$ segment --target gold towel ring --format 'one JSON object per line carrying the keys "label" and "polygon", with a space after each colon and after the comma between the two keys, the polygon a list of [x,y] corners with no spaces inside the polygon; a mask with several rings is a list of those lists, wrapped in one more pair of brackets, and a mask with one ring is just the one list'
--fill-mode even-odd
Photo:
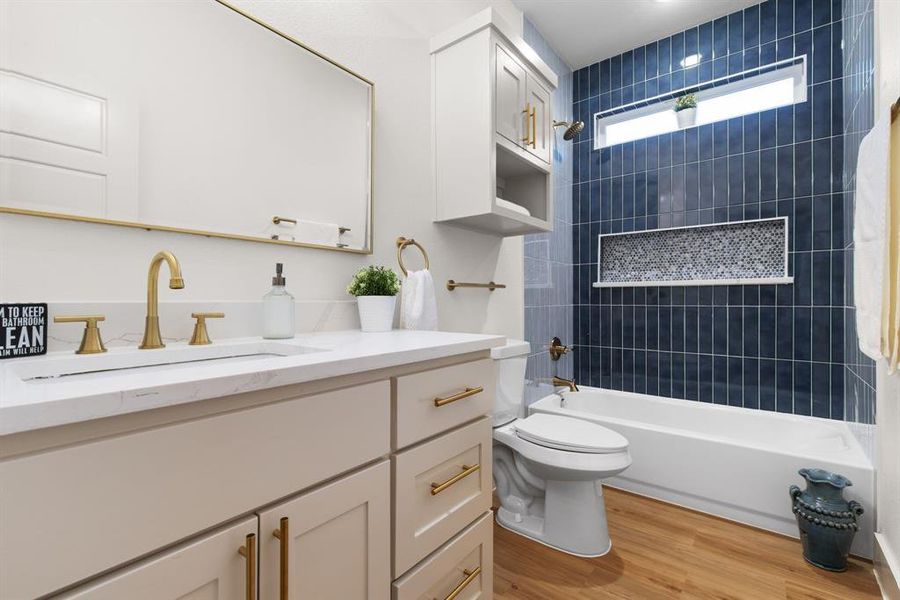
{"label": "gold towel ring", "polygon": [[412,238],[406,238],[401,236],[396,239],[397,251],[397,257],[400,268],[405,277],[408,273],[408,272],[404,265],[402,258],[402,251],[408,246],[416,246],[421,252],[424,259],[424,264],[426,269],[430,268],[429,258],[427,253],[423,246],[414,239]]}

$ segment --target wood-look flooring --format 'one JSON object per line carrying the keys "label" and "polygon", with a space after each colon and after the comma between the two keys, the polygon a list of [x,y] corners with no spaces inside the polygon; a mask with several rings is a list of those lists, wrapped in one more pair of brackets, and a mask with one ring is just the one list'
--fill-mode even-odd
{"label": "wood-look flooring", "polygon": [[588,559],[571,556],[551,549],[494,525],[494,591],[496,600],[587,600],[611,598],[645,600],[665,599],[804,600],[845,600],[882,598],[870,563],[854,558],[845,573],[831,573],[811,566],[803,560],[800,541],[607,487],[605,491],[610,532],[613,543],[613,550],[601,558]]}

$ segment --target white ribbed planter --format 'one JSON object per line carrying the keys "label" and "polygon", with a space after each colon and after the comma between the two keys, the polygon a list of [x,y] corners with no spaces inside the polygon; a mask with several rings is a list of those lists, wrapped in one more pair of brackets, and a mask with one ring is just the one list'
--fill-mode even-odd
{"label": "white ribbed planter", "polygon": [[692,127],[696,124],[696,116],[697,108],[690,108],[675,112],[678,124],[681,129]]}
{"label": "white ribbed planter", "polygon": [[396,301],[396,296],[359,296],[357,299],[361,329],[364,332],[382,332],[392,330]]}

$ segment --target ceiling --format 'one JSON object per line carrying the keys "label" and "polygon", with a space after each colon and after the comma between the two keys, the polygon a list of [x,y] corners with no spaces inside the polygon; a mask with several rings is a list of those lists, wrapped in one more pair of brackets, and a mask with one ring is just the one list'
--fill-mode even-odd
{"label": "ceiling", "polygon": [[634,48],[758,3],[760,0],[512,0],[541,33],[546,40],[574,70]]}

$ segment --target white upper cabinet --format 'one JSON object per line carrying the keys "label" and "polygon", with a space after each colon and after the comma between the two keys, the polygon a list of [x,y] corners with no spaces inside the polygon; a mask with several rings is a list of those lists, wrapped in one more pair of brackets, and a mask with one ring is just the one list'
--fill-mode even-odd
{"label": "white upper cabinet", "polygon": [[433,132],[435,221],[508,236],[551,230],[553,222],[551,177],[552,133],[551,92],[557,87],[557,76],[493,9],[489,8],[431,40],[433,78]]}

